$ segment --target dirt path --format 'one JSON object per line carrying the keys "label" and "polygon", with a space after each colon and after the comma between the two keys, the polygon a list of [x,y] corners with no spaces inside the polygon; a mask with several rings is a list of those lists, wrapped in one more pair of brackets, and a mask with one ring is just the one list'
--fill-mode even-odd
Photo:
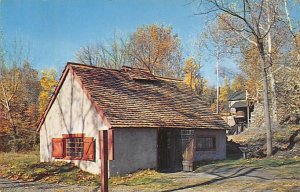
{"label": "dirt path", "polygon": [[[300,176],[290,176],[284,174],[284,169],[280,170],[277,168],[271,169],[267,169],[248,167],[223,167],[219,168],[213,168],[201,173],[189,173],[183,172],[163,174],[167,177],[170,178],[175,182],[171,189],[165,188],[159,189],[154,189],[149,185],[145,185],[127,186],[123,185],[113,186],[110,191],[115,192],[136,191],[155,192],[153,191],[170,192],[215,191],[226,191],[230,192],[241,191],[300,191]],[[0,192],[12,191],[23,192],[31,191],[32,192],[40,192],[51,191],[55,192],[62,191],[70,192],[77,191],[99,191],[99,187],[91,187],[55,184],[49,184],[38,182],[29,182],[11,181],[7,179],[0,178]]]}
{"label": "dirt path", "polygon": [[97,187],[90,187],[82,186],[68,185],[54,184],[50,184],[38,182],[32,182],[12,181],[4,178],[0,178],[0,192],[45,192],[43,191],[52,192],[79,192],[87,192],[85,191],[95,192],[99,190],[99,188]]}
{"label": "dirt path", "polygon": [[[186,172],[170,173],[166,176],[172,178],[176,181],[172,189],[162,189],[158,191],[165,192],[214,192],[218,191],[227,192],[237,192],[244,191],[248,192],[259,191],[263,191],[274,192],[272,191],[300,192],[300,175],[296,176],[290,176],[289,173],[285,175],[284,171],[277,168],[272,169],[268,169],[248,167],[240,167],[229,167],[213,168],[204,172],[200,173],[188,173]],[[128,191],[139,191],[139,188],[123,186],[119,188]],[[145,191],[153,192],[158,190],[146,189]],[[118,190],[118,187],[114,188]]]}

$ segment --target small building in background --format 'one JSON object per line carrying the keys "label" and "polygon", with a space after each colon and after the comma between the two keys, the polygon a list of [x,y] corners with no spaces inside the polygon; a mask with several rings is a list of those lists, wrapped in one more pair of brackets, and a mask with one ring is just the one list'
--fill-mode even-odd
{"label": "small building in background", "polygon": [[231,93],[228,98],[228,105],[230,112],[231,119],[233,118],[236,124],[234,128],[237,134],[240,132],[241,132],[245,129],[244,128],[248,127],[251,121],[251,114],[253,111],[253,101],[252,103],[248,97],[247,99],[247,91],[236,91],[238,92]]}

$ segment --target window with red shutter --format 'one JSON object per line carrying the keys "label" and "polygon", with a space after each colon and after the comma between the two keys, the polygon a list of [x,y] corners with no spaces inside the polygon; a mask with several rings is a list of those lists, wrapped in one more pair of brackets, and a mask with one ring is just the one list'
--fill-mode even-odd
{"label": "window with red shutter", "polygon": [[53,138],[52,141],[52,157],[57,158],[64,158],[64,142],[63,138]]}
{"label": "window with red shutter", "polygon": [[66,157],[72,159],[81,159],[83,157],[84,147],[84,138],[80,137],[72,137],[68,138],[65,138],[66,153]]}
{"label": "window with red shutter", "polygon": [[95,144],[94,139],[93,137],[84,137],[83,140],[84,152],[83,159],[86,160],[92,160],[92,162],[95,158],[95,152],[94,147],[95,149],[94,142]]}
{"label": "window with red shutter", "polygon": [[92,160],[92,162],[95,158],[95,146],[94,138],[92,137],[84,137],[84,134],[62,134],[63,138],[53,138],[52,141],[52,156],[55,158],[60,158],[78,160]]}

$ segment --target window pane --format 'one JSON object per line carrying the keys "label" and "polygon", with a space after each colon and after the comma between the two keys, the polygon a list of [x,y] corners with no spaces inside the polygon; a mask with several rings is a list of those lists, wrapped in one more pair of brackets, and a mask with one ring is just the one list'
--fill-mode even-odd
{"label": "window pane", "polygon": [[69,138],[67,139],[66,140],[66,156],[73,158],[75,158],[73,157],[79,158],[83,157],[83,138]]}
{"label": "window pane", "polygon": [[215,150],[216,146],[215,148],[215,137],[197,137],[196,142],[196,149],[197,151],[206,150]]}

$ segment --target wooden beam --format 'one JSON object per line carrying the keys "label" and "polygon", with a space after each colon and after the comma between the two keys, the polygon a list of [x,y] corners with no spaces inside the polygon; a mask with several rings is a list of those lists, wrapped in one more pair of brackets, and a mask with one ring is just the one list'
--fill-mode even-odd
{"label": "wooden beam", "polygon": [[102,130],[100,131],[99,132],[99,138],[100,150],[101,168],[101,192],[108,192],[108,131],[106,130]]}

